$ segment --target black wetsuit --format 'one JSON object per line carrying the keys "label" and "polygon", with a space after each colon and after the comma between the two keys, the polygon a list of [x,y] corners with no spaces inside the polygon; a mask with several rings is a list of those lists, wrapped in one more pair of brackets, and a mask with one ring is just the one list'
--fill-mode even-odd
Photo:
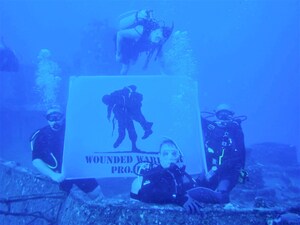
{"label": "black wetsuit", "polygon": [[179,168],[175,164],[170,166],[170,168],[165,169],[160,166],[158,166],[148,171],[143,175],[142,185],[137,195],[132,193],[131,192],[131,197],[140,201],[150,203],[166,204],[171,203],[182,205],[187,200],[186,193],[187,190],[193,188],[195,184],[192,179],[184,170]]}
{"label": "black wetsuit", "polygon": [[[62,168],[63,147],[64,141],[64,127],[58,131],[53,131],[50,126],[45,126],[47,127],[42,128],[33,134],[31,140],[33,145],[32,148],[32,160],[39,159],[46,163],[49,167],[51,169],[55,172],[60,173]],[[65,191],[69,192],[73,184],[75,184],[81,189],[85,192],[90,192],[94,190],[98,185],[97,181],[94,179],[75,179],[73,180],[66,180],[60,183],[60,188]]]}
{"label": "black wetsuit", "polygon": [[[196,200],[209,203],[224,203],[229,202],[229,194],[230,192],[238,182],[240,171],[244,167],[245,161],[245,149],[243,132],[239,121],[232,120],[228,121],[209,121],[202,118],[202,123],[205,143],[205,147],[208,171],[214,168],[216,169],[215,173],[208,181],[205,179],[197,179],[199,186],[210,188],[207,192],[205,195],[205,189],[202,190],[203,194],[206,198]],[[200,191],[197,197],[201,196]],[[212,190],[216,192],[211,192]]]}

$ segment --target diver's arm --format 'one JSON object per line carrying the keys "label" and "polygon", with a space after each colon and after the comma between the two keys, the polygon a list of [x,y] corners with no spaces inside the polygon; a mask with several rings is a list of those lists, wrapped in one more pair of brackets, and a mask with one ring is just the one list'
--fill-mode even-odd
{"label": "diver's arm", "polygon": [[212,167],[205,175],[205,179],[208,181],[212,180],[211,179],[216,173],[218,169],[216,166],[212,166]]}
{"label": "diver's arm", "polygon": [[142,183],[143,177],[139,176],[140,177],[135,178],[132,183],[131,188],[131,193],[136,194],[134,195],[138,195],[138,193],[140,190],[142,186]]}
{"label": "diver's arm", "polygon": [[244,139],[244,134],[241,127],[237,130],[236,137],[237,147],[239,155],[238,157],[239,157],[240,164],[243,169],[245,167],[246,155],[246,149]]}
{"label": "diver's arm", "polygon": [[47,164],[43,161],[40,159],[34,159],[32,162],[34,167],[41,173],[46,176],[50,178],[54,181],[59,183],[63,181],[64,179],[64,178],[63,174],[55,172],[49,168]]}

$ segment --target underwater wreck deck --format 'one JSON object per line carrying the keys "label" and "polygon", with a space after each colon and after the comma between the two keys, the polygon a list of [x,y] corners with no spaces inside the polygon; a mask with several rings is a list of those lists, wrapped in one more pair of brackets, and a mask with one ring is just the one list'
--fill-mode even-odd
{"label": "underwater wreck deck", "polygon": [[[257,157],[255,164],[249,157],[248,168],[252,181],[245,186],[238,186],[233,190],[231,203],[224,205],[204,205],[199,214],[188,214],[181,207],[173,205],[163,205],[147,204],[129,199],[128,193],[106,196],[104,191],[110,187],[101,186],[106,197],[91,200],[81,191],[73,191],[68,195],[60,191],[58,185],[47,178],[38,174],[11,161],[0,161],[0,224],[36,224],[40,225],[47,224],[89,225],[94,224],[197,224],[213,225],[239,224],[299,224],[300,204],[300,190],[298,184],[294,182],[299,180],[299,166],[295,160],[294,166],[286,167],[279,162],[276,166],[270,157]],[[261,160],[270,160],[269,165]],[[289,165],[294,157],[292,152]],[[266,152],[265,146],[256,146],[257,149],[264,147]],[[284,152],[292,151],[291,149],[287,151],[285,146]],[[127,185],[123,180],[121,185]]]}

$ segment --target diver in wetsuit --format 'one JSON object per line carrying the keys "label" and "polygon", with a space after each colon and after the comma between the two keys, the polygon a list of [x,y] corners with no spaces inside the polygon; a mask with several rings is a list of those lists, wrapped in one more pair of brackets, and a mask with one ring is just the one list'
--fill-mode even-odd
{"label": "diver in wetsuit", "polygon": [[190,175],[185,172],[185,166],[183,163],[183,157],[181,151],[173,140],[169,139],[165,139],[160,145],[159,156],[160,165],[154,165],[150,164],[147,166],[141,167],[143,170],[138,174],[139,176],[133,181],[130,196],[133,199],[148,203],[167,204],[176,204],[182,206],[187,212],[199,212],[202,206],[188,195],[188,191],[197,185],[195,180]]}
{"label": "diver in wetsuit", "polygon": [[165,43],[170,36],[173,30],[173,24],[172,27],[163,26],[153,19],[153,10],[140,10],[131,12],[127,16],[120,20],[120,26],[116,36],[116,61],[122,63],[122,68],[120,72],[121,75],[126,75],[129,69],[130,65],[136,61],[141,53],[145,52],[148,56],[144,65],[144,69],[146,69],[150,60],[156,50],[156,55],[155,60],[161,56],[161,52],[163,44]]}
{"label": "diver in wetsuit", "polygon": [[31,137],[30,141],[32,153],[32,164],[39,172],[48,177],[55,182],[59,183],[60,189],[69,193],[74,184],[87,194],[92,198],[96,198],[100,193],[100,187],[95,179],[91,178],[85,179],[68,179],[66,180],[62,172],[63,154],[64,139],[65,129],[65,120],[64,116],[60,107],[55,105],[47,110],[46,117],[48,125],[36,131]]}
{"label": "diver in wetsuit", "polygon": [[189,194],[199,202],[210,203],[226,203],[230,202],[229,195],[231,191],[239,181],[241,175],[247,175],[243,170],[245,163],[245,152],[244,135],[241,127],[241,123],[246,117],[234,117],[234,113],[227,104],[220,104],[214,114],[218,120],[209,120],[202,116],[202,127],[204,135],[206,158],[208,171],[205,175],[201,176],[197,179],[198,184],[200,187],[189,191]]}

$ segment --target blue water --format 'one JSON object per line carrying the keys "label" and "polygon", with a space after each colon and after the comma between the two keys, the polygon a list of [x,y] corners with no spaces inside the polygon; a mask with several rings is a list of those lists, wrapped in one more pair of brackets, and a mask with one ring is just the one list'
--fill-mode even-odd
{"label": "blue water", "polygon": [[[88,53],[90,49],[94,50],[98,39],[107,41],[107,46],[98,46],[109,59],[114,58],[113,45],[113,35],[118,16],[127,10],[147,8],[154,9],[155,15],[169,24],[173,21],[175,25],[175,31],[186,31],[192,51],[192,58],[195,59],[197,68],[193,76],[199,83],[199,103],[201,110],[211,111],[220,103],[229,103],[238,115],[248,115],[248,120],[243,124],[246,145],[264,142],[274,142],[295,145],[300,149],[300,77],[299,63],[300,59],[300,0],[243,0],[167,1],[143,1],[75,0],[0,0],[0,35],[4,37],[6,44],[14,50],[20,61],[21,68],[19,73],[10,73],[0,72],[1,100],[0,136],[1,158],[18,161],[30,165],[30,151],[28,139],[32,132],[45,124],[41,112],[31,113],[25,110],[38,103],[38,96],[34,89],[34,82],[38,61],[37,57],[40,50],[46,48],[51,49],[53,60],[60,65],[65,86],[70,75],[79,75],[88,71],[94,75],[109,75],[118,73],[118,64],[101,70],[96,66],[86,69],[79,67],[79,59],[84,55],[88,59]],[[158,65],[152,62],[147,71],[142,71],[137,65],[130,70],[129,75],[148,75],[161,73]],[[93,26],[101,21],[109,27],[109,32],[93,32]]]}

